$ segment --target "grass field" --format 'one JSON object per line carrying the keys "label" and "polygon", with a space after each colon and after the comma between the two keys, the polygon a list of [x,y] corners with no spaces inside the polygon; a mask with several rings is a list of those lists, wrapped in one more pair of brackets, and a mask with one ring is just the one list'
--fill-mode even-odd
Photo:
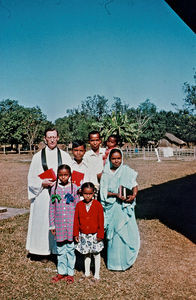
{"label": "grass field", "polygon": [[[1,299],[135,299],[196,299],[195,265],[195,224],[194,201],[195,196],[194,192],[196,161],[164,161],[160,163],[154,161],[128,160],[128,164],[138,171],[139,194],[138,194],[136,214],[141,237],[141,247],[138,258],[133,267],[124,272],[112,272],[107,270],[103,258],[101,264],[101,280],[98,285],[92,286],[88,283],[78,283],[79,278],[82,274],[82,264],[77,264],[75,279],[75,284],[68,286],[64,281],[57,284],[51,284],[50,280],[56,271],[54,263],[43,264],[39,262],[28,260],[25,248],[26,237],[28,222],[28,214],[10,219],[0,221],[0,249],[1,279],[0,283],[1,289]],[[30,156],[24,155],[0,155],[0,167],[2,172],[0,180],[0,206],[6,206],[22,208],[29,208],[27,197],[27,178]]]}

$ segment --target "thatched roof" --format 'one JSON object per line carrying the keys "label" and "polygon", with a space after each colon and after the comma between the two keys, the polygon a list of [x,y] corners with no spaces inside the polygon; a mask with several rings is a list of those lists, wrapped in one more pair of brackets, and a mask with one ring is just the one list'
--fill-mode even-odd
{"label": "thatched roof", "polygon": [[130,143],[125,143],[121,148],[121,150],[128,150],[132,148],[134,146]]}
{"label": "thatched roof", "polygon": [[186,145],[186,142],[183,141],[172,134],[170,133],[165,133],[165,137],[168,138],[166,139],[173,143],[180,145]]}

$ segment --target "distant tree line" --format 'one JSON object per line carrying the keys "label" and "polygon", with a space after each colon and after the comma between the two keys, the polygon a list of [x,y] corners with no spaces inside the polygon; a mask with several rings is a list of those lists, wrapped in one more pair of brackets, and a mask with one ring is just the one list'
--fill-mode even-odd
{"label": "distant tree line", "polygon": [[186,142],[196,142],[196,73],[194,77],[195,84],[184,83],[183,88],[185,95],[183,108],[179,108],[174,104],[175,108],[175,112],[162,110],[158,112],[156,106],[148,99],[135,108],[123,103],[120,98],[114,97],[111,105],[109,105],[109,100],[103,96],[97,95],[92,96],[85,99],[78,108],[70,109],[66,110],[66,114],[63,118],[59,118],[52,124],[42,112],[38,106],[31,108],[19,105],[18,101],[8,99],[0,102],[0,144],[22,145],[31,149],[33,145],[40,142],[43,138],[44,132],[47,127],[54,126],[58,129],[61,143],[68,144],[76,139],[88,140],[88,132],[94,129],[100,131],[104,141],[111,134],[117,134],[120,138],[120,143],[130,142],[136,145],[144,146],[150,141],[156,142],[163,137],[166,132],[169,132]]}

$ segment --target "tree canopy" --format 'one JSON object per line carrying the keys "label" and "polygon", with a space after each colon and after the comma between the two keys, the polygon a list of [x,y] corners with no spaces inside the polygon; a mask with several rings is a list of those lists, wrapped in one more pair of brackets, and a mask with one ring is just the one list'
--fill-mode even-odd
{"label": "tree canopy", "polygon": [[184,82],[183,89],[185,95],[183,108],[178,108],[175,104],[175,111],[166,111],[164,110],[158,111],[156,106],[148,99],[139,104],[137,108],[134,108],[125,103],[118,97],[113,97],[112,102],[100,95],[89,96],[81,102],[80,106],[76,108],[66,110],[66,114],[63,118],[59,118],[52,124],[42,112],[38,106],[30,108],[19,105],[18,101],[9,99],[0,102],[0,144],[18,144],[27,145],[31,149],[34,144],[41,141],[46,127],[55,126],[59,132],[60,142],[67,144],[77,139],[83,140],[87,142],[89,132],[93,130],[99,130],[104,140],[105,141],[110,134],[115,134],[119,136],[121,144],[128,142],[138,145],[144,146],[150,141],[156,143],[163,137],[166,132],[172,133],[186,142],[196,142],[196,117],[195,113],[196,107],[196,72],[194,78],[195,84]]}
{"label": "tree canopy", "polygon": [[185,102],[185,107],[189,112],[194,113],[196,112],[196,73],[195,71],[194,78],[194,84],[192,84],[192,85],[186,82],[184,83],[183,88],[184,92],[186,96],[184,100]]}
{"label": "tree canopy", "polygon": [[15,145],[22,144],[23,146],[28,145],[31,150],[33,144],[40,141],[44,133],[45,128],[51,123],[47,121],[47,117],[44,115],[39,107],[27,108],[18,104],[18,101],[9,99],[0,102],[0,143],[3,144],[12,144],[10,145],[17,144]]}

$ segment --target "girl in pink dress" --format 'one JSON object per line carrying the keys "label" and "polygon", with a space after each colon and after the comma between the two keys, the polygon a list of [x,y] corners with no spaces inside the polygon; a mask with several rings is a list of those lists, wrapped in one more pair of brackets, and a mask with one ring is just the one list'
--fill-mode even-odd
{"label": "girl in pink dress", "polygon": [[77,186],[72,183],[71,176],[71,168],[67,165],[62,165],[58,167],[56,185],[52,188],[51,193],[49,212],[50,229],[52,233],[55,237],[57,242],[57,275],[52,278],[52,282],[57,282],[63,279],[67,281],[67,283],[73,283],[74,281],[75,253],[75,249],[73,239],[73,227],[75,208],[80,199],[77,193]]}

